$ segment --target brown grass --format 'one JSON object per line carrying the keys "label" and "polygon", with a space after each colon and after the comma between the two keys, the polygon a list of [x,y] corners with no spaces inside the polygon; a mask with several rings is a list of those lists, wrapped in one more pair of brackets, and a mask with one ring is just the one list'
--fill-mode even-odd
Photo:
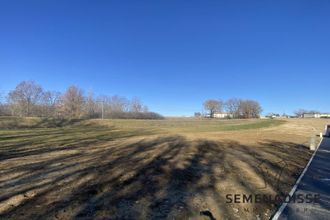
{"label": "brown grass", "polygon": [[[329,120],[323,119],[291,119],[279,125],[245,130],[227,130],[223,129],[199,132],[194,129],[159,129],[152,126],[140,127],[124,125],[120,126],[112,121],[105,122],[87,121],[75,125],[62,127],[0,130],[0,219],[162,219],[167,218],[186,219],[190,218],[201,219],[200,211],[208,211],[217,219],[249,219],[258,217],[267,220],[276,209],[277,203],[248,204],[236,203],[226,203],[226,194],[282,194],[288,192],[312,154],[308,149],[309,140],[322,130]],[[276,173],[281,170],[280,161],[285,161],[288,165],[277,183]],[[269,175],[265,177],[260,171],[260,165],[265,166],[270,170]],[[219,123],[233,123],[233,121],[219,121]]]}

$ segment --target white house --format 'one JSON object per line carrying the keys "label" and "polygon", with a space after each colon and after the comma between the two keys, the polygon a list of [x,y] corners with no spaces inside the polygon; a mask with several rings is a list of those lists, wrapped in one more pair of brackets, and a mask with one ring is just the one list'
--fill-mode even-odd
{"label": "white house", "polygon": [[330,118],[330,113],[304,113],[303,116],[303,118]]}
{"label": "white house", "polygon": [[232,114],[224,112],[215,112],[213,116],[215,117],[213,118],[231,118],[234,116]]}
{"label": "white house", "polygon": [[303,118],[319,118],[319,114],[315,113],[304,113],[303,116]]}

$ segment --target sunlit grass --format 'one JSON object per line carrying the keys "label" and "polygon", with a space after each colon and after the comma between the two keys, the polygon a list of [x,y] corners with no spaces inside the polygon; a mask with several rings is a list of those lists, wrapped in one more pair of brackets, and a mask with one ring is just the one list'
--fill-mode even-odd
{"label": "sunlit grass", "polygon": [[238,130],[253,129],[257,129],[275,126],[285,123],[284,121],[278,120],[263,120],[259,119],[239,120],[211,120],[181,119],[175,119],[171,120],[104,120],[103,124],[108,123],[106,124],[111,125],[119,129],[151,129],[160,131],[175,132],[205,132],[228,131]]}

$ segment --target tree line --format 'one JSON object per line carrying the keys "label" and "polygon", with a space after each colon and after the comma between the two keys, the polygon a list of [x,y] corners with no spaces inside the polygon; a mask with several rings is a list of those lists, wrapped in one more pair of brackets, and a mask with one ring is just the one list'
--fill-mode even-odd
{"label": "tree line", "polygon": [[[210,99],[206,100],[203,104],[204,109],[208,112],[208,116],[211,118],[214,118],[215,113],[224,111],[225,110],[228,115],[227,117],[232,118],[259,118],[262,111],[262,108],[258,101],[247,99],[245,99],[232,98],[225,101],[224,101],[217,99]],[[196,116],[200,115],[201,117],[201,113],[195,113]]]}
{"label": "tree line", "polygon": [[298,109],[299,110],[295,110],[294,113],[296,116],[297,117],[303,117],[304,114],[320,114],[320,111],[314,110]]}
{"label": "tree line", "polygon": [[159,119],[163,118],[160,114],[149,111],[147,106],[142,103],[139,98],[135,97],[130,100],[124,97],[118,96],[109,96],[105,95],[96,97],[91,91],[86,95],[82,89],[76,86],[69,86],[63,94],[55,91],[46,91],[40,85],[33,81],[23,81],[16,86],[16,88],[8,93],[6,98],[6,102],[0,104],[0,115],[7,115],[25,117],[49,117],[72,118],[126,118],[149,119]]}

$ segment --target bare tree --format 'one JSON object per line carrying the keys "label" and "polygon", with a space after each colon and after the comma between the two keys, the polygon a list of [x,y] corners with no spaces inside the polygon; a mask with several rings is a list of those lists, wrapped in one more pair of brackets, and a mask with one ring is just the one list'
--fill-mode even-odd
{"label": "bare tree", "polygon": [[294,114],[298,117],[303,117],[303,114],[309,112],[307,110],[303,109],[299,109],[295,111],[294,110]]}
{"label": "bare tree", "polygon": [[41,86],[37,84],[33,81],[24,81],[20,83],[19,83],[13,91],[9,92],[8,97],[8,101],[10,105],[12,112],[14,115],[25,116],[32,116],[34,112],[35,108],[40,102],[42,98],[43,92],[43,90]]}
{"label": "bare tree", "polygon": [[42,111],[42,116],[51,117],[57,116],[56,115],[56,110],[57,105],[60,100],[61,94],[60,92],[52,91],[47,91],[43,93],[42,102],[42,107],[41,105]]}
{"label": "bare tree", "polygon": [[[164,117],[156,113],[148,111],[148,107],[142,104],[142,103],[138,98],[134,98],[130,101],[124,97],[116,96],[102,96],[97,99],[95,98],[93,93],[91,91],[86,98],[83,92],[80,88],[71,85],[62,96],[59,92],[42,91],[44,90],[39,85],[32,81],[24,81],[16,86],[15,90],[11,91],[8,96],[8,100],[5,105],[1,105],[1,96],[0,99],[0,114],[26,116],[33,116],[52,117],[56,116],[74,118],[79,118],[86,116],[90,118],[97,117],[101,115],[106,117],[115,118],[121,118],[160,119]],[[98,104],[102,103],[101,108]],[[9,107],[10,105],[10,111],[8,111]]]}
{"label": "bare tree", "polygon": [[259,118],[261,114],[261,113],[263,110],[259,102],[258,102],[254,100],[250,100],[248,101],[252,104],[250,104],[252,108],[252,117],[255,118]]}
{"label": "bare tree", "polygon": [[241,100],[236,98],[232,98],[228,100],[225,103],[225,107],[228,113],[232,114],[232,117],[235,118],[239,118],[240,116],[240,106]]}
{"label": "bare tree", "polygon": [[118,96],[108,96],[104,95],[99,97],[98,98],[99,102],[102,102],[103,104],[104,113],[105,117],[115,118],[120,117],[120,116],[123,112],[127,112],[129,109],[129,102],[126,98]]}
{"label": "bare tree", "polygon": [[304,114],[319,114],[320,112],[321,111],[313,110],[299,109],[295,111],[294,110],[294,114],[298,117],[303,117]]}
{"label": "bare tree", "polygon": [[240,114],[243,118],[259,118],[262,111],[262,109],[260,105],[257,101],[251,100],[242,100],[241,99],[239,108]]}
{"label": "bare tree", "polygon": [[128,110],[129,102],[126,98],[115,95],[115,96],[110,97],[110,111],[113,112],[126,112]]}
{"label": "bare tree", "polygon": [[206,100],[203,104],[204,108],[209,112],[210,118],[213,118],[214,117],[214,113],[218,111],[221,111],[222,109],[222,102],[221,100],[209,99],[210,100]]}
{"label": "bare tree", "polygon": [[135,97],[130,101],[129,110],[131,112],[148,112],[148,107],[142,104],[142,103],[139,98]]}
{"label": "bare tree", "polygon": [[143,106],[139,98],[135,97],[130,101],[130,107],[129,107],[131,112],[142,112]]}
{"label": "bare tree", "polygon": [[86,100],[85,107],[86,115],[90,118],[94,118],[98,116],[99,115],[98,111],[98,107],[97,102],[94,96],[94,94],[93,92],[89,92],[87,97]]}
{"label": "bare tree", "polygon": [[83,116],[84,104],[84,98],[83,91],[79,88],[75,86],[70,86],[66,91],[62,97],[62,102],[63,112],[66,117],[73,118],[80,118]]}

